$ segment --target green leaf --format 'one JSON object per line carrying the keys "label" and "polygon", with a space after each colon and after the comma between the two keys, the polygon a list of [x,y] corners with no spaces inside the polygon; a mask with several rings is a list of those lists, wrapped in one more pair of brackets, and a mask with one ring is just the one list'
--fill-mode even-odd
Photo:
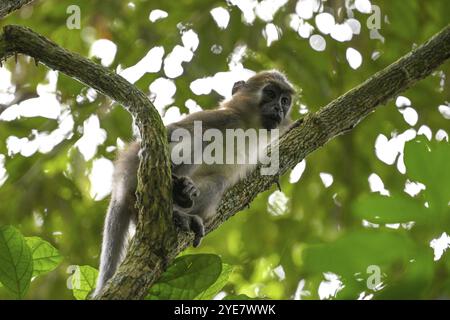
{"label": "green leaf", "polygon": [[431,209],[438,214],[448,209],[448,204],[450,200],[450,168],[449,164],[450,154],[450,144],[444,141],[440,142],[435,141],[431,142],[425,139],[416,139],[405,144],[404,159],[407,170],[407,174],[412,180],[422,182],[426,187],[425,194]]}
{"label": "green leaf", "polygon": [[38,237],[24,237],[27,243],[31,250],[33,262],[33,277],[39,275],[49,272],[53,270],[59,265],[63,258],[59,253],[57,249],[55,248],[49,243]]}
{"label": "green leaf", "polygon": [[0,229],[0,282],[16,297],[20,299],[25,295],[29,287],[32,275],[33,267],[33,263],[31,251],[21,233],[15,228],[11,226],[2,226]]}
{"label": "green leaf", "polygon": [[400,194],[394,194],[388,197],[377,194],[371,194],[361,197],[354,205],[354,213],[359,217],[374,223],[400,223],[414,221],[422,221],[429,217],[429,210],[418,200],[409,196]]}
{"label": "green leaf", "polygon": [[161,277],[158,282],[153,285],[146,299],[172,299],[176,300],[187,299],[193,299],[206,290],[216,282],[222,271],[222,263],[219,256],[212,254],[197,254],[193,255],[185,255],[178,258],[173,263]]}
{"label": "green leaf", "polygon": [[215,283],[212,285],[207,289],[198,295],[195,299],[202,300],[209,300],[213,298],[220,292],[227,282],[233,270],[233,266],[226,264],[222,264],[222,271]]}
{"label": "green leaf", "polygon": [[377,298],[385,300],[385,299],[390,300],[400,297],[403,299],[423,299],[427,296],[434,277],[435,277],[435,263],[433,260],[433,251],[426,245],[417,246],[414,251],[414,258],[407,263],[402,273],[401,277],[397,277],[395,281],[391,281],[380,293]]}
{"label": "green leaf", "polygon": [[77,266],[73,275],[71,279],[72,289],[74,297],[78,300],[86,300],[89,294],[95,287],[98,274],[98,270],[90,266],[86,265],[84,266]]}
{"label": "green leaf", "polygon": [[332,272],[342,276],[347,276],[351,277],[358,272],[367,273],[367,266],[374,265],[381,266],[388,265],[399,262],[403,263],[407,263],[412,256],[414,251],[411,240],[398,232],[377,229],[375,230],[363,230],[350,233],[343,236],[332,243],[327,244],[311,245],[305,248],[303,255],[305,270],[312,272]]}
{"label": "green leaf", "polygon": [[223,300],[259,300],[259,299],[248,297],[248,296],[244,294],[240,294],[238,295],[229,295],[225,296]]}

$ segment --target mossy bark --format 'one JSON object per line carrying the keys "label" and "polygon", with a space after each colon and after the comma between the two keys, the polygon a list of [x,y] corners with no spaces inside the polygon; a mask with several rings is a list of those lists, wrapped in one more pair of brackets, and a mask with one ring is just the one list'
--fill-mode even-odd
{"label": "mossy bark", "polygon": [[1,0],[0,3],[0,18],[1,18],[7,15],[13,11],[20,9],[23,6],[33,1],[34,0]]}

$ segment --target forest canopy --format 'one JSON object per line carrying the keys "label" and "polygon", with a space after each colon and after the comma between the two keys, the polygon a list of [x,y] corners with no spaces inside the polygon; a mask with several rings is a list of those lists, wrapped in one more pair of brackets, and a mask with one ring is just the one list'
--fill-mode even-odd
{"label": "forest canopy", "polygon": [[[449,139],[450,101],[450,65],[448,61],[438,67],[427,77],[388,101],[353,128],[318,148],[279,178],[280,189],[275,183],[242,210],[205,237],[200,247],[184,250],[147,291],[146,299],[446,299],[450,298],[450,150]],[[215,108],[220,101],[230,97],[233,84],[263,70],[277,69],[285,73],[297,90],[292,112],[293,120],[309,119],[319,110],[359,85],[448,27],[449,1],[323,0],[164,1],[160,0],[110,1],[90,0],[41,0],[32,2],[0,18],[0,27],[20,24],[63,48],[87,58],[132,83],[147,96],[166,124],[179,120],[188,113]],[[104,218],[111,191],[113,163],[118,151],[136,138],[138,130],[128,109],[104,94],[28,55],[19,53],[3,60],[0,69],[0,299],[86,299],[95,286]]]}

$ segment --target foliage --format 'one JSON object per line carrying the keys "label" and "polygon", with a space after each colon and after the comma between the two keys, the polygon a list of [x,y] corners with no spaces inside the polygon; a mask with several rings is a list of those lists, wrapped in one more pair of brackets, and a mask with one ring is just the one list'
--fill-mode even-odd
{"label": "foliage", "polygon": [[220,257],[212,254],[197,254],[195,255],[185,255],[177,258],[174,262],[155,284],[151,288],[147,299],[153,300],[160,299],[173,299],[177,300],[190,299],[212,299],[223,287],[226,283],[230,275],[232,268],[226,264],[222,264]]}
{"label": "foliage", "polygon": [[0,274],[0,285],[3,285],[15,298],[23,298],[29,288],[32,278],[46,273],[51,271],[58,266],[62,259],[57,250],[47,242],[38,237],[25,237],[15,228],[11,226],[2,226],[0,229],[0,259],[1,263]]}
{"label": "foliage", "polygon": [[98,274],[98,270],[90,266],[75,266],[73,275],[71,277],[71,283],[72,287],[73,295],[77,300],[86,300],[95,287],[96,282]]}
{"label": "foliage", "polygon": [[[200,248],[190,249],[173,264],[150,292],[149,299],[173,298],[210,299],[222,290],[230,298],[306,299],[407,298],[450,298],[450,254],[446,246],[450,232],[449,198],[450,188],[448,126],[450,64],[446,64],[433,75],[402,94],[410,103],[391,101],[346,135],[334,140],[307,158],[304,172],[298,168],[280,179],[282,192],[273,189],[260,195],[250,206],[205,238]],[[380,32],[384,40],[373,38],[367,24],[369,14],[353,9],[353,18],[361,24],[360,32],[349,41],[339,41],[317,29],[316,14],[301,21],[315,28],[310,36],[302,36],[290,26],[296,12],[297,0],[287,1],[272,17],[264,11],[253,10],[254,20],[248,19],[234,1],[171,1],[153,0],[119,1],[81,0],[76,3],[81,9],[81,29],[68,29],[66,25],[68,0],[47,0],[34,3],[0,21],[0,25],[17,24],[28,26],[66,48],[88,57],[96,39],[110,40],[118,49],[109,68],[118,72],[135,65],[154,48],[163,48],[162,62],[145,60],[136,68],[144,73],[134,84],[154,99],[155,84],[162,79],[174,85],[176,91],[160,104],[156,98],[155,103],[163,118],[187,112],[193,102],[205,109],[211,108],[224,96],[215,90],[194,93],[192,82],[209,76],[207,83],[221,82],[221,74],[241,65],[251,70],[278,68],[284,71],[300,92],[293,111],[295,119],[318,109],[368,78],[434,34],[448,23],[449,0],[403,1],[371,0],[381,9]],[[124,109],[63,74],[56,74],[20,55],[17,62],[10,58],[0,69],[0,104],[20,94],[32,95],[22,114],[12,120],[4,120],[6,110],[0,116],[0,280],[0,298],[53,299],[85,299],[94,287],[99,256],[103,220],[108,202],[107,192],[99,194],[98,182],[108,185],[108,173],[117,150],[134,136],[130,116]],[[200,40],[196,49],[189,48],[193,60],[180,62],[182,75],[167,76],[171,53],[184,47],[183,37],[192,29]],[[224,8],[230,15],[228,26],[220,29],[209,11],[218,7]],[[356,49],[362,56],[362,65],[354,70],[347,60],[348,48]],[[327,41],[324,51],[313,50],[309,41],[312,34],[321,35]],[[165,10],[169,16],[153,22],[148,19],[153,9]],[[267,30],[274,26],[279,38],[268,45]],[[58,111],[53,116],[38,114],[47,105]],[[235,54],[243,44],[247,47],[242,57]],[[335,19],[340,23],[349,17],[343,9],[342,16]],[[328,12],[334,13],[329,0],[323,4]],[[417,121],[411,121],[406,115],[416,112]],[[60,136],[57,141],[45,137]],[[381,282],[376,281],[378,270]]]}
{"label": "foliage", "polygon": [[[171,266],[166,270],[158,281],[152,286],[146,299],[153,300],[176,299],[176,300],[189,299],[194,299],[205,300],[214,298],[226,284],[232,271],[232,267],[226,264],[223,264],[219,256],[211,254],[197,254],[193,255],[185,255],[177,258]],[[88,266],[75,266],[73,274],[71,278],[72,289],[74,297],[79,300],[86,300],[95,287],[98,272],[95,268]]]}
{"label": "foliage", "polygon": [[174,261],[173,265],[167,270],[159,280],[150,290],[149,299],[174,299],[178,300],[187,299],[193,299],[209,287],[217,280],[221,273],[222,269],[220,258],[215,255],[204,255],[200,256],[194,255],[183,256]]}
{"label": "foliage", "polygon": [[[312,273],[331,272],[338,274],[345,285],[350,284],[350,289],[345,289],[337,295],[346,298],[356,298],[355,294],[364,291],[366,282],[371,275],[374,267],[384,271],[378,285],[368,291],[381,297],[394,297],[400,294],[402,298],[421,298],[429,291],[433,276],[442,266],[432,264],[431,251],[417,238],[421,233],[432,234],[437,226],[448,225],[450,221],[450,209],[448,205],[450,198],[450,192],[441,192],[449,188],[450,180],[446,179],[450,171],[446,163],[450,157],[450,143],[429,141],[425,137],[406,143],[404,156],[408,177],[413,181],[425,182],[426,189],[419,195],[405,196],[398,192],[389,196],[373,195],[364,195],[354,206],[354,214],[373,223],[370,229],[351,231],[329,244],[309,245],[304,252],[304,269]],[[413,285],[414,291],[407,291]],[[388,230],[388,226],[398,230]]]}

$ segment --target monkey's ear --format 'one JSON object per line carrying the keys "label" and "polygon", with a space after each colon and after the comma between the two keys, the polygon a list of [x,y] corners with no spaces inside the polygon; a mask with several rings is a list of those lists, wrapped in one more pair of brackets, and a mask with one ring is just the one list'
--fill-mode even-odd
{"label": "monkey's ear", "polygon": [[243,87],[245,86],[245,81],[236,81],[238,82],[234,83],[232,90],[232,95],[233,95]]}

